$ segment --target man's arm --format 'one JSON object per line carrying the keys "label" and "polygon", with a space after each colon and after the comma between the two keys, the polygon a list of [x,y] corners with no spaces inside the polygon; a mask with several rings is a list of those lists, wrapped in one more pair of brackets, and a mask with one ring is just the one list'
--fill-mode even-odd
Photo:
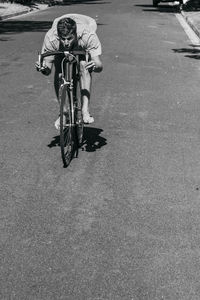
{"label": "man's arm", "polygon": [[89,62],[85,64],[86,69],[91,70],[95,72],[101,72],[103,68],[103,65],[100,57],[101,57],[102,52],[101,43],[96,33],[89,33],[89,36],[86,32],[85,36],[83,36],[83,39],[86,39],[85,47],[88,52],[89,52],[90,58]]}
{"label": "man's arm", "polygon": [[[35,65],[37,70],[38,71],[39,71],[43,74],[47,76],[51,73],[51,71],[54,59],[54,56],[50,56],[43,59],[43,65],[40,69],[37,61]],[[42,49],[41,53],[43,53],[49,51],[55,51],[55,45],[50,41],[49,36],[49,32],[47,32],[44,39],[43,46],[42,44]]]}
{"label": "man's arm", "polygon": [[96,56],[91,57],[91,60],[87,63],[86,63],[85,67],[87,70],[91,70],[98,73],[102,71],[103,70],[103,66],[102,62],[100,58],[100,55]]}

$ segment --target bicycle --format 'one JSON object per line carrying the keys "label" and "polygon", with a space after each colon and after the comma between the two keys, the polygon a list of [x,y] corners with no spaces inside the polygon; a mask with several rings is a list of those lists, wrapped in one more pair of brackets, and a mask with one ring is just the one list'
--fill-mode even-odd
{"label": "bicycle", "polygon": [[78,156],[78,148],[82,146],[83,132],[84,124],[82,116],[82,102],[81,91],[80,68],[80,55],[85,55],[88,61],[88,54],[83,50],[72,50],[70,51],[51,51],[40,54],[38,56],[39,67],[42,67],[43,59],[48,56],[63,56],[61,63],[61,72],[59,75],[59,92],[60,114],[60,141],[61,155],[64,167],[68,166],[75,155]]}

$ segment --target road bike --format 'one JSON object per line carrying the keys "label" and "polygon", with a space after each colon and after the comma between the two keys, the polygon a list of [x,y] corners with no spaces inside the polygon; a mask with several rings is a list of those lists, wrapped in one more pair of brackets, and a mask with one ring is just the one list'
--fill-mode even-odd
{"label": "road bike", "polygon": [[61,72],[59,75],[59,93],[60,115],[60,143],[61,155],[64,167],[68,166],[75,155],[78,156],[78,150],[82,144],[83,134],[83,130],[84,124],[82,114],[82,102],[81,91],[80,68],[80,58],[84,55],[87,62],[88,58],[88,54],[83,50],[74,50],[70,51],[50,51],[40,54],[38,58],[39,67],[42,67],[44,58],[52,55],[61,57]]}

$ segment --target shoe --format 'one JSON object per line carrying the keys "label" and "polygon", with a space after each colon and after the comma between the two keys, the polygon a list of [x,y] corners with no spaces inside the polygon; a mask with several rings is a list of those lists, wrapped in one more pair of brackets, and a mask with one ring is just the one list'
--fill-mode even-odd
{"label": "shoe", "polygon": [[[66,126],[66,123],[69,123],[69,116],[68,112],[65,112],[63,115],[63,126]],[[55,122],[54,124],[56,129],[59,130],[60,130],[60,116]]]}
{"label": "shoe", "polygon": [[84,124],[90,124],[94,122],[94,118],[88,114],[84,114],[86,115],[83,115],[83,120]]}

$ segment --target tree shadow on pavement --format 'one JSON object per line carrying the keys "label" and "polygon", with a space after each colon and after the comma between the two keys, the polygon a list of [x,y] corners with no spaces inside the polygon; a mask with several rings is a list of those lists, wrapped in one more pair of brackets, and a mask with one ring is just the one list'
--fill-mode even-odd
{"label": "tree shadow on pavement", "polygon": [[[98,128],[88,127],[85,126],[84,128],[83,139],[83,143],[82,147],[81,147],[83,151],[92,152],[97,151],[95,150],[99,149],[107,144],[106,139],[100,135],[103,131],[103,130]],[[54,136],[52,141],[47,146],[50,148],[57,147],[55,146],[60,146],[60,136]]]}
{"label": "tree shadow on pavement", "polygon": [[26,32],[44,32],[51,28],[52,22],[46,21],[31,21],[9,20],[11,21],[6,21],[0,22],[0,34],[10,34]]}
{"label": "tree shadow on pavement", "polygon": [[1,43],[2,42],[9,41],[11,40],[8,38],[0,38]]}
{"label": "tree shadow on pavement", "polygon": [[184,53],[188,53],[189,54],[184,56],[189,58],[196,59],[200,59],[200,45],[191,45],[192,48],[185,48],[175,49],[171,49],[176,53],[180,53],[180,54]]}
{"label": "tree shadow on pavement", "polygon": [[[7,41],[9,40],[7,36],[6,38],[1,37],[1,35],[6,34],[15,34],[25,32],[45,32],[51,28],[52,24],[52,22],[48,21],[28,21],[12,20],[8,21],[0,22],[0,41]],[[97,25],[99,26],[106,25],[97,22]]]}
{"label": "tree shadow on pavement", "polygon": [[162,4],[162,3],[160,4],[156,7],[155,7],[152,5],[141,4],[137,4],[134,6],[143,7],[143,11],[149,12],[153,12],[168,13],[176,13],[180,11],[179,5],[170,5]]}

